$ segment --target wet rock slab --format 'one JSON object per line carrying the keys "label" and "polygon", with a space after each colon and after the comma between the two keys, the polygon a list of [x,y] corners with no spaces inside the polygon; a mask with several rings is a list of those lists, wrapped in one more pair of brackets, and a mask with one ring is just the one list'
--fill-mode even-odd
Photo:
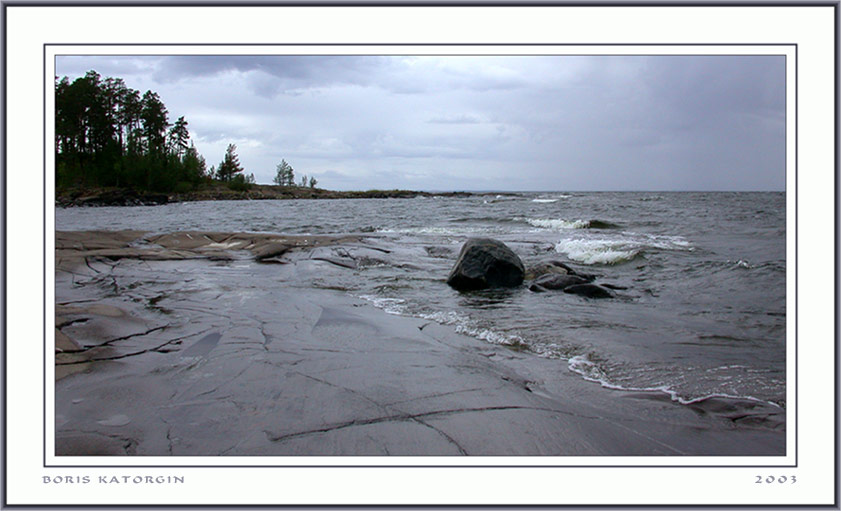
{"label": "wet rock slab", "polygon": [[[56,270],[56,455],[442,455],[781,455],[785,453],[785,412],[772,406],[718,399],[684,407],[659,394],[609,391],[569,373],[560,363],[456,334],[450,328],[423,320],[389,315],[339,291],[312,288],[312,276],[353,272],[351,261],[390,257],[358,238],[336,237],[317,240],[262,238],[257,243],[248,235],[209,235],[210,241],[192,243],[185,234],[153,239],[141,233],[72,234],[56,255],[65,262]],[[274,256],[283,264],[260,263],[254,246],[290,246]],[[134,255],[114,258],[89,253],[98,250],[136,251]]]}

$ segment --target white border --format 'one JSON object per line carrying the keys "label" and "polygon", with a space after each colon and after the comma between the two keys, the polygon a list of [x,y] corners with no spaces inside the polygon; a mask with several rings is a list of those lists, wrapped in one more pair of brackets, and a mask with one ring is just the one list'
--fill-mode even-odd
{"label": "white border", "polygon": [[[9,190],[45,190],[47,198],[53,196],[51,175],[42,183],[43,114],[43,91],[52,89],[52,77],[42,69],[44,43],[191,43],[208,41],[224,43],[303,43],[285,48],[289,53],[349,53],[347,46],[307,48],[306,43],[578,43],[582,44],[619,43],[798,44],[799,191],[799,281],[825,284],[797,289],[793,278],[788,279],[789,325],[793,324],[791,297],[799,290],[800,359],[810,364],[798,374],[800,430],[798,468],[438,468],[306,468],[195,468],[145,469],[141,466],[173,461],[156,458],[128,459],[135,468],[42,468],[42,374],[51,375],[52,364],[42,365],[42,303],[53,306],[51,278],[44,285],[41,252],[41,219],[51,233],[53,218],[41,210],[40,194],[7,194],[7,296],[15,299],[7,304],[7,461],[7,504],[304,504],[788,504],[831,503],[833,498],[834,409],[833,296],[828,282],[834,282],[833,237],[834,148],[833,41],[833,12],[831,8],[757,7],[492,8],[488,7],[313,8],[7,7],[7,179]],[[42,475],[182,475],[189,483],[157,487],[88,485],[43,485]],[[793,86],[788,88],[788,191],[794,190]],[[774,486],[755,484],[755,475],[796,475],[797,485]],[[175,48],[175,53],[247,53],[242,45],[226,49],[199,46]],[[622,53],[622,47],[583,47],[564,47],[564,53]],[[788,233],[795,233],[794,193],[788,194]],[[663,53],[670,50],[662,46],[637,46],[628,53]],[[731,51],[721,46],[692,46],[692,53],[718,53]],[[109,47],[94,46],[57,53],[109,53]],[[148,54],[150,48],[124,45],[116,53]],[[382,46],[356,47],[351,53],[383,54]],[[743,463],[743,459],[715,458],[713,465]],[[794,246],[790,235],[788,265],[793,274]],[[639,466],[641,460],[609,458],[611,464],[630,461]],[[503,53],[504,47],[490,47],[479,47],[493,54]],[[734,46],[732,53],[747,53],[746,46]],[[405,54],[415,47],[399,46],[396,53]],[[528,53],[526,47],[516,46],[512,53]],[[48,258],[46,276],[52,275],[52,261]],[[466,47],[457,46],[455,53],[467,53]],[[794,433],[789,419],[789,446]],[[420,464],[416,457],[401,462]],[[789,410],[797,400],[789,395]],[[494,461],[511,464],[508,457]]]}

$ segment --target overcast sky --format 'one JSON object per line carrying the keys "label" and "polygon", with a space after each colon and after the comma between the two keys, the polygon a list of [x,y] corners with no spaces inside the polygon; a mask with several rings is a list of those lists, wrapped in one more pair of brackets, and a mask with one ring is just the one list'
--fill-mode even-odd
{"label": "overcast sky", "polygon": [[132,89],[157,91],[168,109],[170,122],[185,115],[194,144],[210,166],[219,164],[229,143],[236,144],[242,166],[261,183],[270,183],[282,158],[293,165],[296,175],[315,176],[319,186],[330,189],[503,190],[565,191],[596,190],[785,190],[785,61],[783,56],[517,56],[513,57],[409,56],[195,56],[115,57],[67,56],[56,58],[57,76],[75,78],[92,69],[104,76],[121,77]]}

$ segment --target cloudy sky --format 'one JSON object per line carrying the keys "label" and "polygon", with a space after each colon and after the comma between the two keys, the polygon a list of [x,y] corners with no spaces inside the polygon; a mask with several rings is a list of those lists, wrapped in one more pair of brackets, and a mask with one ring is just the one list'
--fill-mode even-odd
{"label": "cloudy sky", "polygon": [[336,190],[386,188],[429,190],[785,190],[785,62],[782,56],[175,56],[124,57],[62,56],[56,58],[56,75],[76,78],[92,68],[105,77],[121,77],[131,89],[157,91],[168,109],[171,122],[183,115],[188,121],[192,139],[209,166],[219,164],[229,143],[236,144],[241,163],[261,183],[270,183],[282,158],[294,167],[296,175],[315,176],[320,187]]}

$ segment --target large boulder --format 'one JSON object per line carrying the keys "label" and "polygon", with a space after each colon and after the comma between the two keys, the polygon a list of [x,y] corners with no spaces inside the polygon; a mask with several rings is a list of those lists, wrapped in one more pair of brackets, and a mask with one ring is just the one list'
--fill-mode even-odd
{"label": "large boulder", "polygon": [[471,238],[466,241],[460,252],[457,260],[447,279],[447,283],[456,290],[463,291],[499,287],[516,287],[523,283],[525,270],[522,261],[508,246],[497,240],[486,238]]}

